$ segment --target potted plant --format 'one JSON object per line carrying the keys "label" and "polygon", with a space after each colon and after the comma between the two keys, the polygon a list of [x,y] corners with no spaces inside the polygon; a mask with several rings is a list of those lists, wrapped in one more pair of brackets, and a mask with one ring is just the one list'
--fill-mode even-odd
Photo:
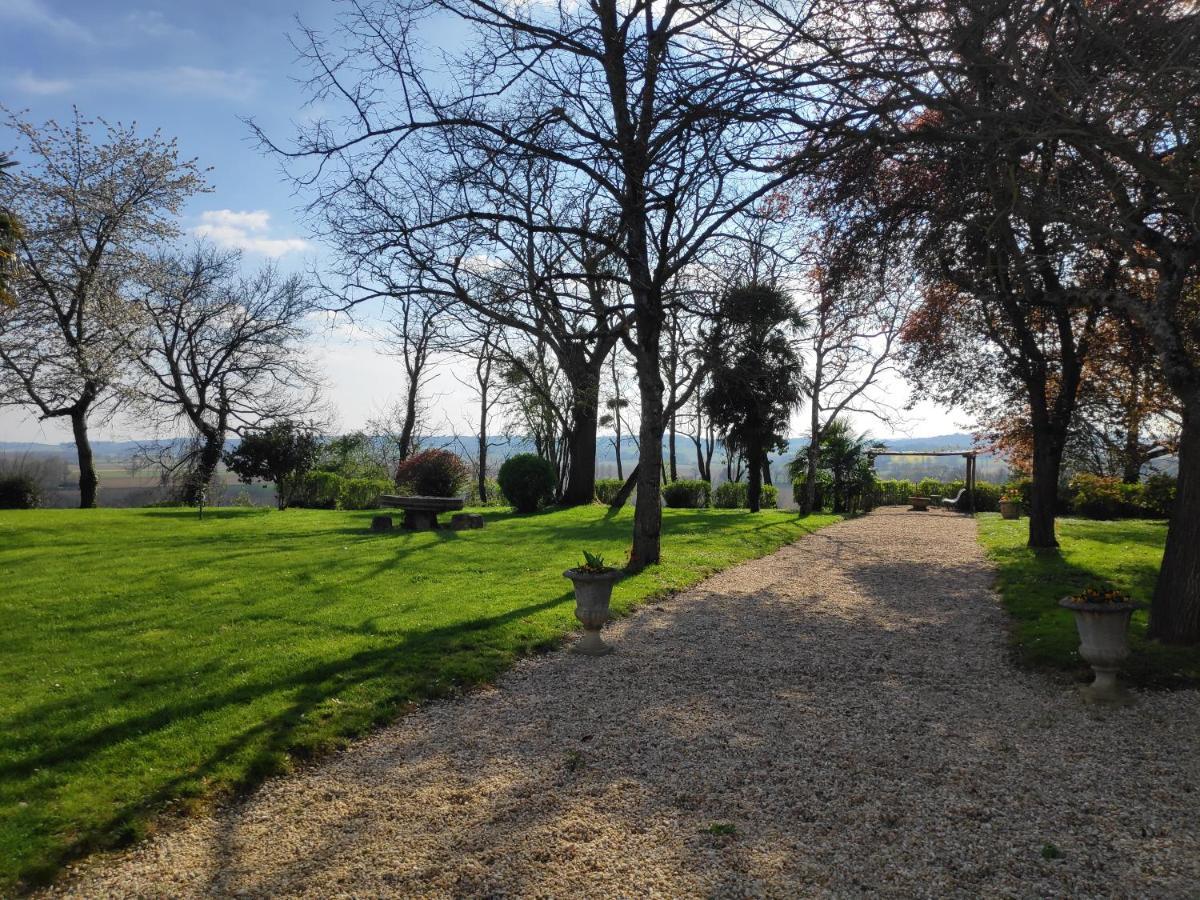
{"label": "potted plant", "polygon": [[1002,495],[999,502],[1000,510],[1003,519],[1015,520],[1020,518],[1022,498],[1020,494],[1015,492],[1010,491]]}
{"label": "potted plant", "polygon": [[1092,668],[1095,674],[1094,682],[1086,688],[1085,698],[1101,702],[1125,701],[1127,697],[1118,684],[1117,675],[1121,662],[1129,655],[1128,628],[1132,612],[1141,607],[1127,595],[1117,591],[1090,587],[1079,595],[1063,598],[1059,604],[1074,613],[1080,640],[1080,655]]}
{"label": "potted plant", "polygon": [[621,571],[605,565],[603,557],[584,551],[583,564],[562,573],[573,582],[576,601],[575,615],[584,628],[583,638],[574,646],[573,650],[584,655],[597,656],[613,652],[613,647],[601,640],[600,631],[609,618],[610,603],[613,586],[622,576]]}

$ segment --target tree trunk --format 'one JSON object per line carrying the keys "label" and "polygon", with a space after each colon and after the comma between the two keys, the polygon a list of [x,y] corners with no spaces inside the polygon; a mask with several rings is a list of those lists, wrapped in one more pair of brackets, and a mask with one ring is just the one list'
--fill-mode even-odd
{"label": "tree trunk", "polygon": [[1164,555],[1150,611],[1149,635],[1164,642],[1179,644],[1200,644],[1200,402],[1194,402],[1185,408],[1180,438],[1177,494],[1171,516]]}
{"label": "tree trunk", "polygon": [[560,361],[560,365],[572,388],[571,429],[569,437],[568,466],[562,504],[568,506],[591,504],[595,499],[596,461],[596,447],[599,411],[601,372],[606,354],[597,354],[593,362],[589,363],[581,355]]}
{"label": "tree trunk", "polygon": [[695,447],[698,475],[699,480],[709,481],[709,477],[704,464],[702,437],[699,431],[695,434],[691,435],[692,441]]}
{"label": "tree trunk", "polygon": [[661,389],[661,384],[654,390],[658,378],[656,361],[653,373],[643,373],[639,380],[643,382],[640,392],[642,404],[640,430],[640,452],[632,545],[629,564],[630,570],[636,571],[659,562],[661,557],[661,491],[660,472],[663,461],[663,434],[664,428]]}
{"label": "tree trunk", "polygon": [[400,435],[397,442],[398,457],[400,462],[406,460],[413,452],[413,442],[416,426],[418,398],[418,386],[414,380],[410,380],[406,395],[405,413]]}
{"label": "tree trunk", "polygon": [[749,461],[747,503],[749,511],[755,513],[761,511],[761,501],[763,480],[762,463],[764,453],[758,445],[752,442],[746,447],[746,455]]}
{"label": "tree trunk", "polygon": [[637,483],[639,466],[636,463],[629,476],[612,500],[610,504],[610,509],[617,510],[623,507],[627,502]]}
{"label": "tree trunk", "polygon": [[816,504],[817,478],[819,459],[819,444],[815,436],[810,442],[807,454],[807,461],[805,491],[801,505],[801,514],[808,515],[814,511]]}
{"label": "tree trunk", "polygon": [[192,504],[197,504],[206,496],[205,491],[213,479],[222,453],[224,442],[224,430],[213,429],[203,434],[203,443],[195,467],[188,477],[185,486],[185,501]]}
{"label": "tree trunk", "polygon": [[1057,496],[1062,454],[1062,442],[1035,425],[1033,437],[1034,444],[1028,546],[1032,548],[1058,548],[1055,530]]}
{"label": "tree trunk", "polygon": [[1140,449],[1140,426],[1135,419],[1129,424],[1124,444],[1124,452],[1122,479],[1124,484],[1137,484],[1140,479],[1142,464]]}
{"label": "tree trunk", "polygon": [[[672,412],[669,417],[668,434],[669,460],[669,477],[671,482],[678,481],[677,453],[676,448],[677,422],[676,413]],[[674,408],[674,390],[672,390],[671,407]]]}
{"label": "tree trunk", "polygon": [[598,393],[589,398],[581,398],[577,395],[572,411],[572,429],[569,437],[568,468],[562,503],[568,506],[588,504],[595,500],[597,409]]}
{"label": "tree trunk", "polygon": [[769,453],[766,450],[761,453],[762,479],[764,485],[773,485],[773,480],[770,465]]}
{"label": "tree trunk", "polygon": [[478,460],[477,491],[480,505],[486,505],[488,501],[487,482],[487,456],[488,444],[485,432],[481,436],[478,442],[477,456]]}
{"label": "tree trunk", "polygon": [[79,473],[80,509],[96,508],[99,479],[96,472],[93,453],[88,433],[87,415],[89,411],[85,408],[73,411],[70,416],[77,453]]}

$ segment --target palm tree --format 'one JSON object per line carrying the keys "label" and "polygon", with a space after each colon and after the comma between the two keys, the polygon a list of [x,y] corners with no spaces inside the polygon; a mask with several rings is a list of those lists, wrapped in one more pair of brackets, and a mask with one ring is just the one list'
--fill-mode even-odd
{"label": "palm tree", "polygon": [[[839,513],[848,511],[854,500],[875,481],[868,451],[883,447],[881,443],[871,440],[866,433],[856,434],[848,420],[838,418],[831,421],[820,437],[819,458],[820,469],[829,473],[832,479],[833,511]],[[807,476],[808,448],[806,445],[789,465],[789,474],[795,482]]]}
{"label": "palm tree", "polygon": [[[13,306],[15,302],[10,283],[11,276],[16,263],[16,245],[21,233],[20,223],[15,214],[6,208],[0,207],[0,305]],[[11,175],[7,170],[17,164],[5,153],[0,153],[0,180],[10,179]]]}

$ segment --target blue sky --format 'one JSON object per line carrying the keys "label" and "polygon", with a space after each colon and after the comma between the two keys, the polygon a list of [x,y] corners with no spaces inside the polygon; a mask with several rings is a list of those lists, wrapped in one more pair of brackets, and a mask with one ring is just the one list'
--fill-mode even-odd
{"label": "blue sky", "polygon": [[[180,224],[185,232],[246,251],[248,264],[274,259],[284,268],[303,268],[317,261],[318,247],[307,239],[291,187],[280,175],[277,161],[260,152],[243,120],[252,116],[271,136],[286,141],[308,113],[299,79],[305,75],[288,37],[296,33],[296,16],[319,31],[332,25],[338,5],[330,0],[210,0],[206,2],[116,2],[112,0],[0,0],[0,103],[34,121],[69,117],[74,104],[84,116],[131,122],[178,139],[182,154],[209,166],[213,192],[192,199]],[[336,426],[349,431],[384,409],[398,387],[399,364],[379,354],[363,336],[344,324],[323,332],[315,353],[327,379],[329,404],[337,411]],[[69,441],[69,430],[56,423],[40,423],[17,409],[0,409],[0,441]],[[447,428],[466,420],[465,394],[447,361],[433,386],[433,405],[441,411]],[[937,434],[955,430],[955,417],[925,406],[914,415],[906,434]],[[146,438],[135,422],[119,418],[94,428],[97,439]]]}
{"label": "blue sky", "polygon": [[[241,119],[251,115],[273,134],[289,136],[292,121],[305,115],[303,94],[295,80],[302,73],[288,39],[296,14],[317,27],[330,23],[334,6],[327,0],[213,0],[201,3],[80,2],[76,0],[3,0],[0,4],[0,98],[12,109],[25,109],[33,120],[69,116],[73,103],[86,115],[140,124],[178,139],[183,154],[214,168],[210,176],[216,192],[193,199],[187,210],[186,228],[209,224],[226,241],[244,232],[247,245],[277,254],[284,249],[300,252],[300,244],[269,243],[297,239],[303,235],[291,213],[295,202],[274,161],[260,154]],[[220,210],[266,214],[249,217],[213,217]]]}

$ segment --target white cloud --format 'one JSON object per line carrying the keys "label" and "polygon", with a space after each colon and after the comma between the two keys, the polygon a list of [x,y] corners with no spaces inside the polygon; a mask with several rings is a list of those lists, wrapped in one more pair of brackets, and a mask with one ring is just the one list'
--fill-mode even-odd
{"label": "white cloud", "polygon": [[66,79],[43,78],[26,69],[7,80],[10,88],[17,92],[30,95],[43,96],[53,95],[62,93],[74,87],[74,82]]}
{"label": "white cloud", "polygon": [[125,79],[153,90],[173,94],[213,97],[231,100],[246,100],[255,94],[259,87],[259,80],[243,70],[224,70],[182,65],[173,68],[140,72],[125,73]]}
{"label": "white cloud", "polygon": [[295,252],[303,252],[311,249],[310,242],[301,238],[274,238],[267,236],[270,226],[270,213],[264,210],[252,211],[238,211],[224,209],[201,212],[200,224],[193,228],[193,233],[227,249],[237,249],[273,257],[278,257]]}
{"label": "white cloud", "polygon": [[61,39],[91,44],[95,42],[95,37],[87,28],[70,18],[57,14],[42,0],[4,0],[0,5],[0,21],[22,25],[48,33]]}

